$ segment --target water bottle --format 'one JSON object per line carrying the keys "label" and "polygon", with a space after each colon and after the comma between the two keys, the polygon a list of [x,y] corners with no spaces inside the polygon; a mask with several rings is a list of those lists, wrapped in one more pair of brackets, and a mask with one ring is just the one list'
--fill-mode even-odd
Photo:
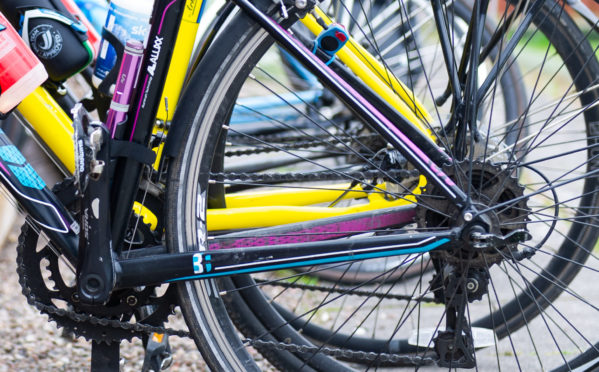
{"label": "water bottle", "polygon": [[[140,41],[145,45],[150,26],[149,23],[153,6],[154,0],[112,0],[110,4],[106,21],[104,27],[113,33],[124,45],[126,41],[132,39]],[[116,62],[116,53],[114,49],[106,40],[102,40],[92,80],[97,87],[110,71]]]}
{"label": "water bottle", "polygon": [[43,65],[39,60],[27,46],[16,31],[2,13],[0,13],[0,113],[3,114],[7,113],[48,78],[46,71]]}

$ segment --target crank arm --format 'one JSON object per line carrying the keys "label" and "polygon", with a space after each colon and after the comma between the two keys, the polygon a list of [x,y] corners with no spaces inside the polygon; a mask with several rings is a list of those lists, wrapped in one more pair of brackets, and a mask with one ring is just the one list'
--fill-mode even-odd
{"label": "crank arm", "polygon": [[76,178],[81,198],[81,232],[79,236],[79,253],[77,269],[78,296],[83,303],[96,304],[103,304],[108,300],[114,284],[114,273],[110,224],[110,179],[108,169],[110,161],[110,136],[106,128],[102,125],[92,125],[87,118],[84,109],[79,106],[74,112],[74,125],[76,136],[76,157],[77,167]]}

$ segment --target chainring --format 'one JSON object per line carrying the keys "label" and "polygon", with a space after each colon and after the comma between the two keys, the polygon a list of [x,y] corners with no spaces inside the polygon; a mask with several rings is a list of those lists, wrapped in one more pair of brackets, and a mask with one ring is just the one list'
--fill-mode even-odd
{"label": "chainring", "polygon": [[70,270],[59,263],[60,259],[48,244],[38,248],[39,234],[28,222],[22,227],[17,246],[17,271],[22,291],[29,303],[45,314],[61,328],[74,335],[83,337],[87,340],[109,343],[113,341],[130,340],[134,337],[142,337],[146,332],[140,331],[130,326],[131,319],[139,314],[142,307],[153,309],[149,317],[139,320],[145,324],[159,325],[166,321],[174,306],[174,287],[170,286],[162,296],[155,296],[155,287],[146,287],[138,291],[133,289],[120,290],[113,294],[111,299],[105,306],[95,306],[85,305],[77,301],[76,286],[67,284]]}
{"label": "chainring", "polygon": [[[145,325],[159,326],[163,324],[173,312],[176,301],[174,286],[170,285],[158,295],[155,286],[118,290],[113,292],[109,301],[101,306],[86,305],[78,301],[75,275],[66,264],[62,264],[59,257],[50,245],[40,242],[40,234],[31,221],[27,221],[22,227],[17,246],[17,271],[20,284],[29,304],[48,315],[49,320],[56,322],[57,326],[76,336],[81,336],[88,340],[108,343],[142,336],[147,332],[139,331],[140,327],[133,327],[131,320],[134,318]],[[56,186],[55,190],[58,194],[73,184],[70,180]]]}

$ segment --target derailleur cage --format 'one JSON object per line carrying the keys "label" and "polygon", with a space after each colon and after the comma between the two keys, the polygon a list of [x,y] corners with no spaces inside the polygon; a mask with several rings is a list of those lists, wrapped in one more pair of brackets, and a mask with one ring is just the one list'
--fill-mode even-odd
{"label": "derailleur cage", "polygon": [[439,367],[460,368],[472,368],[476,366],[476,362],[474,354],[474,343],[471,328],[466,317],[466,304],[473,301],[469,295],[468,280],[470,272],[466,273],[459,272],[456,267],[447,264],[442,271],[444,288],[443,293],[444,301],[446,309],[446,330],[438,332],[437,336],[433,339],[435,350],[439,359],[437,363]]}

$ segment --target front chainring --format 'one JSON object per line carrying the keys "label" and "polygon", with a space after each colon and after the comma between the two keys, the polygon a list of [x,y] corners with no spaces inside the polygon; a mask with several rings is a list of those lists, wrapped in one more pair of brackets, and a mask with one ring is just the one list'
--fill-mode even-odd
{"label": "front chainring", "polygon": [[66,266],[60,264],[60,259],[49,245],[38,244],[39,234],[28,222],[22,227],[17,246],[17,271],[22,292],[26,296],[28,303],[47,315],[51,321],[56,322],[57,326],[76,336],[81,336],[88,340],[111,343],[111,341],[130,340],[134,337],[140,337],[147,332],[131,326],[130,319],[141,313],[140,308],[152,309],[150,315],[140,321],[146,325],[159,325],[166,321],[174,306],[174,287],[170,286],[162,296],[155,296],[155,287],[146,287],[138,291],[133,289],[121,290],[113,294],[111,299],[105,306],[93,306],[81,304],[77,299],[75,286],[68,283],[74,282],[74,275],[71,275],[73,280],[67,279],[71,272]]}
{"label": "front chainring", "polygon": [[[118,290],[113,292],[109,301],[101,306],[86,305],[78,301],[75,275],[68,265],[64,264],[50,245],[40,242],[40,234],[31,221],[27,221],[21,229],[17,247],[17,271],[22,291],[30,305],[34,306],[67,332],[86,339],[103,342],[130,340],[134,337],[141,337],[145,332],[139,332],[144,327],[133,327],[132,324],[141,324],[155,326],[161,326],[172,313],[176,302],[174,286],[170,285],[157,296],[156,287],[150,286],[141,288]],[[68,179],[56,185],[54,191],[61,199],[74,193],[72,179]],[[76,204],[74,199],[62,201],[72,206]],[[136,318],[138,323],[130,321]]]}

